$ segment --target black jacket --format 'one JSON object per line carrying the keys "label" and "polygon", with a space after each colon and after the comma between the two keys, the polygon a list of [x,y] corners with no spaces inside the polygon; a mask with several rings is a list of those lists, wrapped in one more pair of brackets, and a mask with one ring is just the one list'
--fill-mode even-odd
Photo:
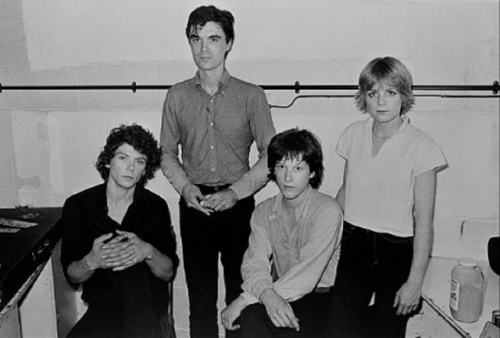
{"label": "black jacket", "polygon": [[[152,245],[170,258],[176,269],[179,263],[179,259],[176,253],[176,242],[168,207],[164,199],[141,186],[136,186],[133,203],[129,207],[121,225],[110,218],[107,214],[106,184],[104,183],[78,193],[68,198],[64,205],[61,220],[63,232],[61,255],[61,261],[67,278],[67,268],[73,262],[81,259],[91,251],[94,240],[98,237],[118,229],[135,233],[139,238]],[[139,315],[152,316],[154,312],[158,319],[166,313],[168,304],[168,283],[154,276],[145,262],[142,262],[122,271],[114,272],[110,270],[98,269],[93,276],[83,283],[82,299],[88,303],[89,309],[102,306],[112,306],[118,311],[122,311],[125,323],[129,320],[137,321]]]}

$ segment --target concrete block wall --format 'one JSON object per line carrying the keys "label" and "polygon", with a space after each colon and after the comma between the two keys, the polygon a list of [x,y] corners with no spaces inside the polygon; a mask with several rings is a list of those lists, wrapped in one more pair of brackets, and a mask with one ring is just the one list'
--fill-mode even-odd
{"label": "concrete block wall", "polygon": [[[233,75],[258,84],[292,84],[297,80],[304,84],[356,84],[360,70],[372,58],[381,55],[393,55],[403,60],[411,71],[416,85],[485,85],[499,79],[499,6],[497,1],[410,0],[392,1],[270,1],[257,0],[252,2],[215,0],[214,4],[232,11],[236,18],[236,41],[228,59],[227,67]],[[192,0],[146,0],[139,3],[132,0],[87,1],[67,0],[0,0],[0,82],[4,85],[128,85],[135,81],[139,84],[172,84],[193,76],[196,72],[184,34],[188,13],[203,2]],[[161,109],[166,90],[128,91],[6,91],[0,92],[0,207],[13,207],[19,205],[60,206],[68,196],[102,181],[93,165],[110,129],[121,123],[139,123],[159,137]],[[456,98],[452,99],[417,97],[416,106],[409,115],[413,124],[427,132],[441,145],[451,167],[439,174],[436,206],[434,255],[455,258],[466,256],[486,260],[486,239],[499,233],[499,99]],[[339,135],[350,122],[367,118],[357,111],[351,98],[302,98],[288,109],[272,108],[272,114],[278,131],[298,126],[312,130],[320,137],[324,148],[326,173],[322,191],[335,195],[342,181],[343,161],[333,151]],[[188,335],[187,291],[181,266],[175,284],[175,314],[177,330],[181,337]],[[160,172],[148,187],[166,198],[169,205],[175,229],[178,234],[178,196]],[[271,105],[286,106],[296,97],[292,91],[267,91]],[[273,195],[277,190],[271,183],[257,195],[258,202]],[[302,95],[339,95],[353,92],[301,91]],[[221,300],[224,291],[221,283]]]}

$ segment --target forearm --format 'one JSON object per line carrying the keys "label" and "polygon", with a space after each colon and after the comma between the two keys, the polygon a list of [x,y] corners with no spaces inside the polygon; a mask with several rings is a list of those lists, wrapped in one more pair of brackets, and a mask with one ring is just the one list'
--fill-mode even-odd
{"label": "forearm", "polygon": [[412,261],[411,268],[408,280],[410,282],[417,283],[421,286],[423,283],[429,262],[432,249],[433,237],[433,228],[432,223],[428,222],[425,224],[417,224],[413,243],[413,257]]}
{"label": "forearm", "polygon": [[[241,270],[243,281],[242,288],[244,292],[253,298],[252,303],[254,300],[258,300],[261,294],[264,290],[269,288],[273,288],[273,283],[271,275],[271,264],[268,259],[266,260],[262,257],[254,257],[250,260],[247,260],[243,262]],[[247,301],[250,301],[249,297],[245,297]]]}
{"label": "forearm", "polygon": [[174,274],[174,265],[172,261],[169,257],[150,245],[151,249],[145,260],[146,263],[149,267],[151,271],[156,277],[165,281],[170,281]]}
{"label": "forearm", "polygon": [[432,250],[434,231],[433,225],[434,215],[435,192],[436,186],[436,174],[433,170],[428,172],[417,176],[415,188],[415,211],[414,209],[415,224],[413,248],[413,258],[409,277],[408,281],[419,283],[422,286]]}
{"label": "forearm", "polygon": [[338,192],[336,196],[336,199],[339,204],[344,212],[345,212],[345,196],[346,188],[348,173],[348,162],[346,161],[344,165],[343,182],[341,187]]}
{"label": "forearm", "polygon": [[270,297],[276,296],[280,296],[281,297],[276,291],[274,288],[267,288],[263,290],[259,296],[259,299],[261,303],[265,303],[266,299],[267,299]]}
{"label": "forearm", "polygon": [[175,154],[169,153],[165,151],[163,153],[163,160],[161,164],[161,169],[164,175],[167,179],[172,185],[175,190],[182,196],[182,191],[185,185],[190,182],[179,161]]}
{"label": "forearm", "polygon": [[88,256],[86,256],[81,260],[72,262],[67,268],[67,272],[68,276],[73,283],[78,284],[82,283],[88,280],[94,273],[97,267],[93,266],[89,261]]}
{"label": "forearm", "polygon": [[267,165],[267,157],[268,156],[264,155],[257,161],[251,169],[236,182],[231,185],[230,189],[234,191],[240,200],[247,197],[252,195],[266,184],[269,180],[268,176],[269,172]]}
{"label": "forearm", "polygon": [[344,183],[339,190],[336,196],[336,199],[340,206],[341,206],[342,210],[345,210],[345,183]]}
{"label": "forearm", "polygon": [[233,303],[240,311],[240,312],[244,310],[244,309],[250,305],[250,303],[244,298],[242,294],[240,294],[233,302]]}

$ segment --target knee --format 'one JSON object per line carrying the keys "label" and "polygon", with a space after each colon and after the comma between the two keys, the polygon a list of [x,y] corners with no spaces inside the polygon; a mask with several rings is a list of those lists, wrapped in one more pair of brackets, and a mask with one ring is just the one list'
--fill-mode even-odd
{"label": "knee", "polygon": [[252,304],[244,309],[240,316],[240,322],[242,327],[249,326],[254,326],[259,324],[264,323],[268,320],[268,316],[264,306],[261,304]]}

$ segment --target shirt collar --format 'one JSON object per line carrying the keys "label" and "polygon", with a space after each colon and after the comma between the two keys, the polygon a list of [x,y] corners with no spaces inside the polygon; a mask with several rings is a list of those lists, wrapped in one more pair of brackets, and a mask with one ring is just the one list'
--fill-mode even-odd
{"label": "shirt collar", "polygon": [[402,133],[407,129],[409,124],[410,124],[410,118],[406,115],[402,115],[401,117],[403,122],[402,123],[397,133],[396,134]]}
{"label": "shirt collar", "polygon": [[[312,195],[316,192],[309,184],[308,186],[303,192],[303,194],[306,194],[304,199],[301,205],[297,208],[295,212],[297,222],[301,218],[307,216],[308,206]],[[279,218],[279,216],[281,209],[281,203],[284,196],[280,193],[276,198],[272,207],[272,211],[269,219],[272,220]]]}
{"label": "shirt collar", "polygon": [[[90,201],[88,206],[89,210],[93,210],[97,213],[101,213],[103,212],[107,214],[107,197],[106,193],[107,185],[106,181],[96,187],[96,192]],[[144,193],[145,187],[138,183],[135,187],[133,201],[130,207],[140,204],[144,204],[146,200],[145,199],[145,195]]]}
{"label": "shirt collar", "polygon": [[[402,133],[407,129],[409,124],[410,124],[410,118],[406,115],[401,115],[402,123],[399,128],[397,132],[392,135],[391,138],[392,138],[397,135]],[[366,124],[367,130],[367,134],[371,138],[372,129],[374,121],[374,119],[370,116],[367,120],[368,123]]]}
{"label": "shirt collar", "polygon": [[[220,81],[218,85],[218,90],[221,91],[225,89],[229,85],[230,79],[230,75],[226,68],[225,67]],[[197,71],[194,78],[194,83],[197,88],[201,88],[201,79],[199,71]]]}

